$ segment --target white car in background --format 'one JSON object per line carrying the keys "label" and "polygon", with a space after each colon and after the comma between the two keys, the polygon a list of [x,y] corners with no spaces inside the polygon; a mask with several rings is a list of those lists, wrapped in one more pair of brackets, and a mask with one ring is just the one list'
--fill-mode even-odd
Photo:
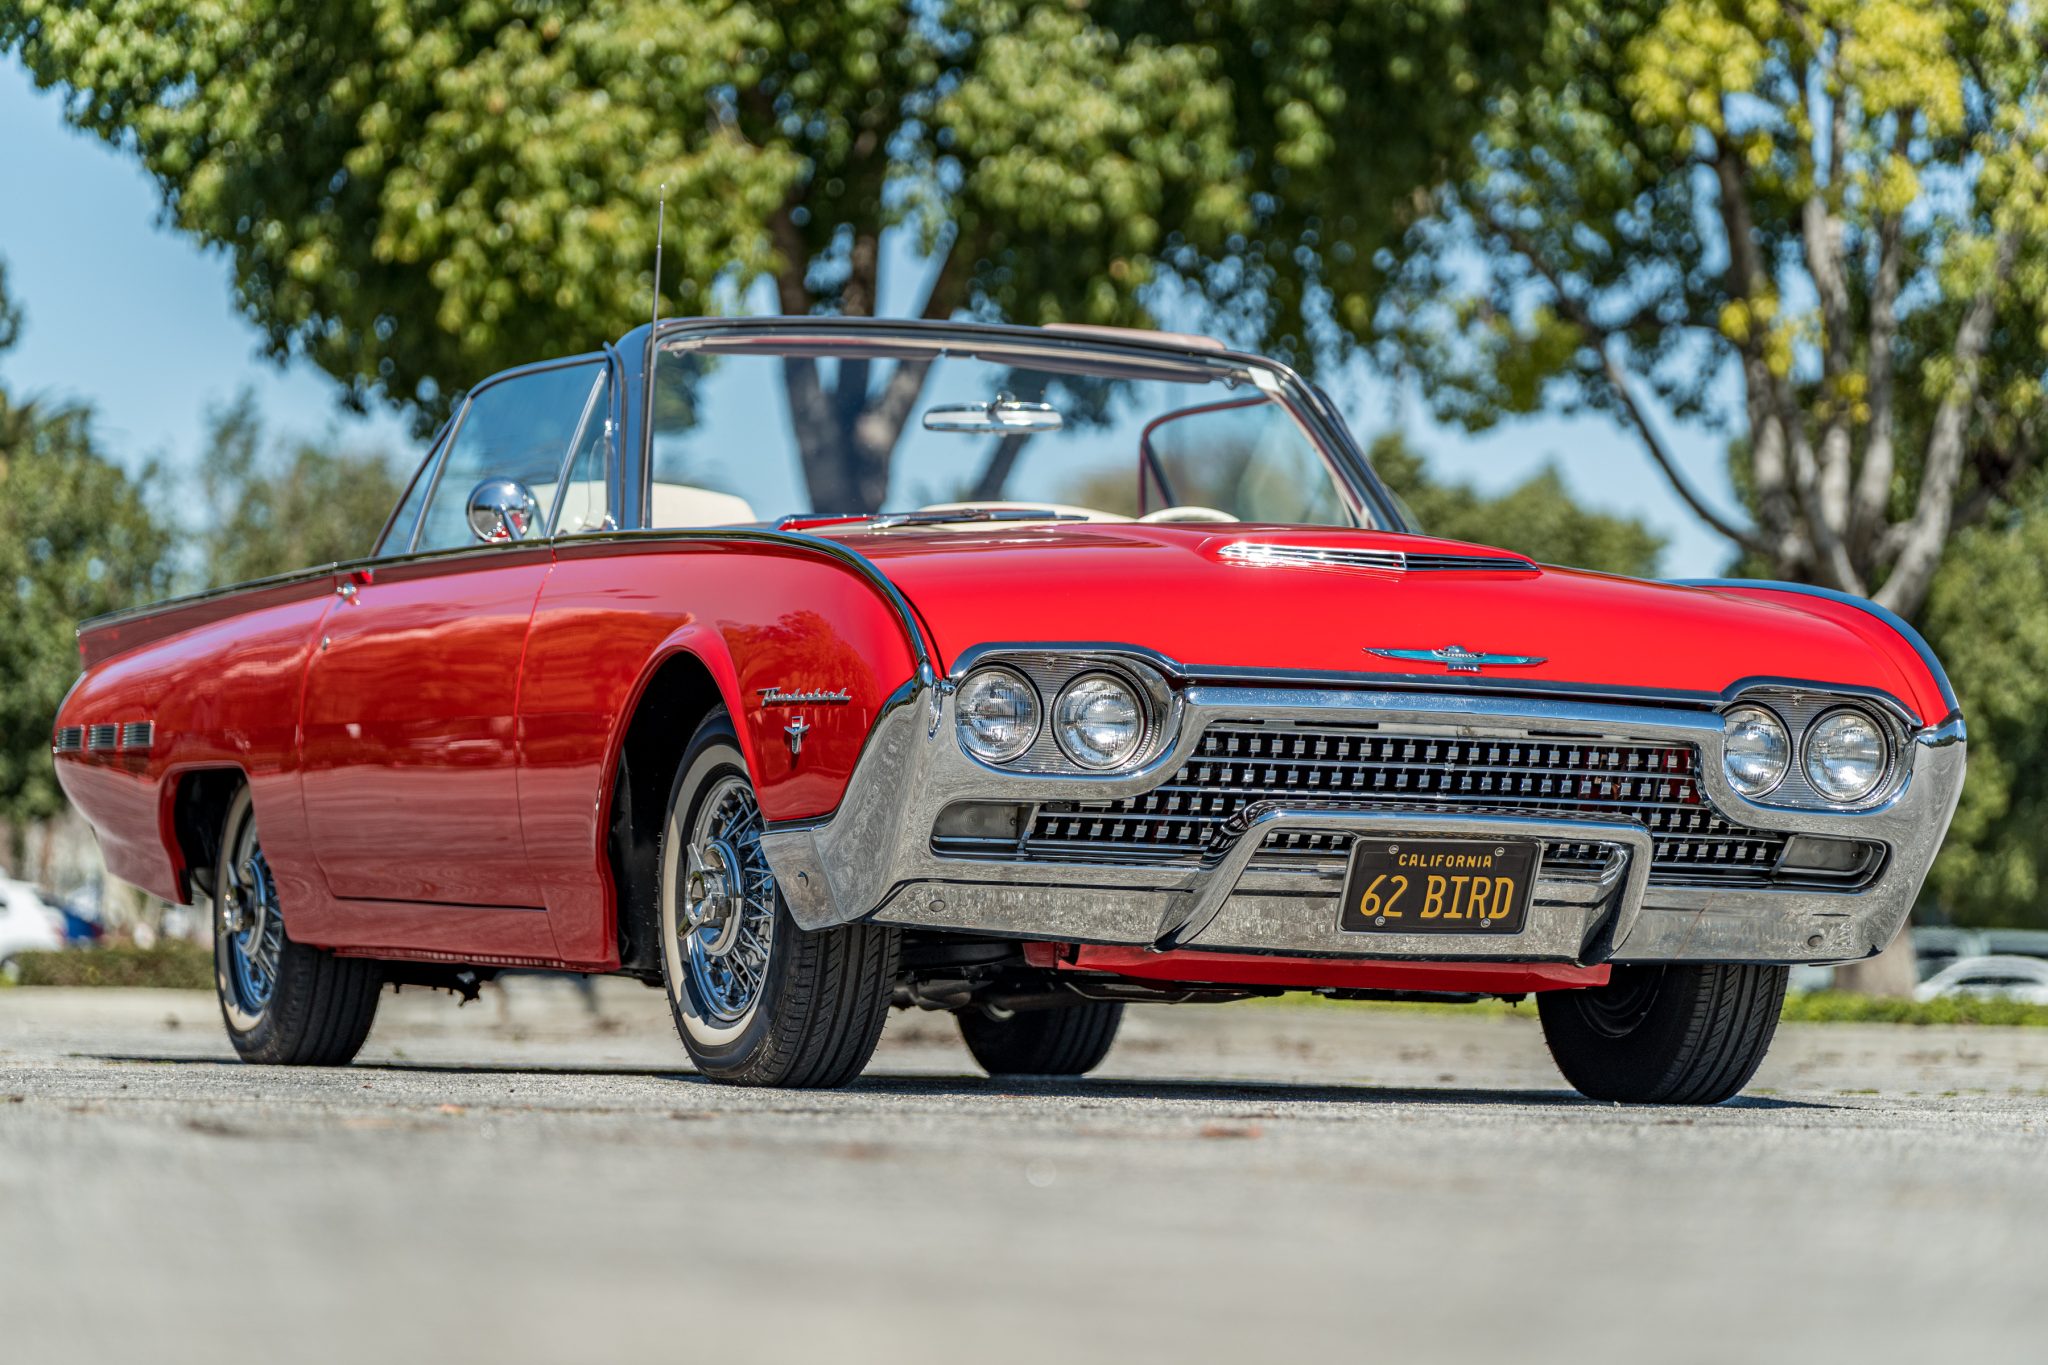
{"label": "white car in background", "polygon": [[62,914],[51,909],[31,885],[0,877],[0,978],[13,980],[17,972],[15,957],[22,952],[60,949],[64,942]]}
{"label": "white car in background", "polygon": [[2048,1005],[2048,960],[2010,955],[1993,955],[1962,959],[1936,973],[1915,990],[1915,999],[1922,1001],[1949,998],[2009,999],[2028,1003]]}

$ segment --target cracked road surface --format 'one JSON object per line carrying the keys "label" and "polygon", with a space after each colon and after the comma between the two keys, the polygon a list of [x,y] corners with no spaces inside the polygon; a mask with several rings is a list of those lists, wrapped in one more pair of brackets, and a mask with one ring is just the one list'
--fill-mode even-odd
{"label": "cracked road surface", "polygon": [[981,1079],[944,1016],[895,1016],[865,1081],[837,1094],[745,1091],[709,1085],[685,1071],[658,992],[607,980],[588,998],[561,983],[520,978],[465,1009],[425,992],[389,997],[359,1065],[331,1072],[248,1067],[232,1060],[209,996],[170,992],[0,990],[0,1358],[22,1361],[687,1361],[1460,1359],[1709,1361],[2044,1360],[2048,1343],[2048,1030],[1788,1026],[1750,1093],[1718,1110],[1627,1108],[1583,1102],[1561,1087],[1531,1017],[1250,1005],[1134,1009],[1101,1076],[1067,1085]]}

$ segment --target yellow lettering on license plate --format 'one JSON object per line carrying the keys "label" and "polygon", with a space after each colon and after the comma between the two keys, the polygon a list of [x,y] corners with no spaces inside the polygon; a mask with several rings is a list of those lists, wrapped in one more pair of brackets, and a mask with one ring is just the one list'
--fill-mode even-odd
{"label": "yellow lettering on license plate", "polygon": [[1528,842],[1486,843],[1442,840],[1360,841],[1354,848],[1341,919],[1344,929],[1365,932],[1519,932],[1526,911],[1537,861],[1537,846]]}

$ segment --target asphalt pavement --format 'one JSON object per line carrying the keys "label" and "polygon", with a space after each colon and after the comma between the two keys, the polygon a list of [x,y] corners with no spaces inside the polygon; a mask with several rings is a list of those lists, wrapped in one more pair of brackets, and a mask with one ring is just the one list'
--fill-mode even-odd
{"label": "asphalt pavement", "polygon": [[1229,1360],[2030,1361],[2048,1360],[2048,1030],[1789,1026],[1748,1094],[1711,1111],[1595,1105],[1562,1088],[1531,1017],[1259,1005],[1134,1009],[1103,1073],[1073,1084],[994,1082],[977,1075],[945,1016],[897,1015],[863,1082],[840,1093],[737,1091],[689,1075],[657,992],[610,980],[586,997],[563,983],[524,978],[460,1010],[441,994],[389,995],[359,1064],[330,1072],[249,1067],[233,1061],[209,996],[168,992],[0,990],[0,1359],[11,1361],[702,1361]]}

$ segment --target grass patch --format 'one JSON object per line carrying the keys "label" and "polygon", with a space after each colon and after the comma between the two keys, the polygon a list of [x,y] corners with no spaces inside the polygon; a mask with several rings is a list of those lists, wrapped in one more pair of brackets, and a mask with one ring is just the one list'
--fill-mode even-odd
{"label": "grass patch", "polygon": [[23,952],[15,956],[21,987],[137,987],[210,990],[214,987],[213,957],[209,947],[184,941],[167,940],[147,949],[124,944],[59,951]]}
{"label": "grass patch", "polygon": [[[2048,1027],[2048,1006],[2011,1001],[1955,998],[1927,1002],[1871,997],[1837,991],[1787,995],[1780,1020],[1790,1023],[1882,1023],[1921,1026],[1940,1025]],[[1307,993],[1297,992],[1253,1002],[1271,1006],[1439,1013],[1537,1019],[1534,997],[1517,1006],[1491,999],[1467,1004],[1429,1002],[1341,1001]]]}
{"label": "grass patch", "polygon": [[1996,999],[1949,998],[1923,1002],[1828,991],[1787,996],[1781,1018],[1788,1022],[1825,1023],[1887,1023],[1913,1025],[2048,1026],[2048,1006]]}

